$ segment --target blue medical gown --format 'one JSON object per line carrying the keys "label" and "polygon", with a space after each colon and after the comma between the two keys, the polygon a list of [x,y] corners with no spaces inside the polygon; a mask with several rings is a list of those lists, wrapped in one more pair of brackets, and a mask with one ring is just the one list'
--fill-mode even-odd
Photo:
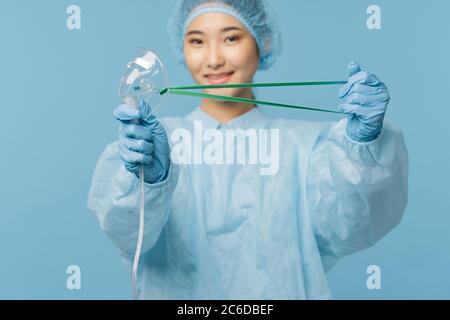
{"label": "blue medical gown", "polygon": [[[138,278],[139,299],[324,299],[331,298],[325,273],[339,258],[371,246],[398,224],[407,204],[408,170],[408,156],[403,137],[399,130],[386,123],[380,136],[371,142],[361,143],[350,140],[345,133],[346,119],[331,123],[269,118],[256,108],[224,125],[219,123],[198,108],[184,118],[167,118],[161,120],[170,138],[174,130],[183,128],[193,133],[195,121],[201,121],[203,129],[279,129],[279,172],[275,175],[262,175],[258,165],[227,164],[221,165],[171,163],[168,177],[162,182],[145,185],[145,236]],[[88,206],[98,219],[101,228],[119,250],[127,267],[131,268],[138,233],[139,199],[139,180],[122,165],[116,141],[107,146],[97,163],[89,195]]]}

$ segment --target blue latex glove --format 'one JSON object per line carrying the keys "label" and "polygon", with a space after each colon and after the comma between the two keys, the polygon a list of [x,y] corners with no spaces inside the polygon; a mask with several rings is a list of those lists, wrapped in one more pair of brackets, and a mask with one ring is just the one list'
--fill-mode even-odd
{"label": "blue latex glove", "polygon": [[339,91],[339,97],[346,101],[339,106],[339,110],[348,114],[347,131],[347,135],[352,139],[361,142],[368,142],[377,138],[381,131],[385,114],[390,98],[388,90],[384,83],[379,80],[375,75],[361,70],[359,64],[353,62],[348,65],[348,74],[349,80]]}
{"label": "blue latex glove", "polygon": [[114,110],[114,115],[121,123],[119,131],[119,148],[121,159],[127,170],[135,174],[139,177],[140,166],[144,164],[144,180],[148,183],[156,183],[164,180],[168,172],[170,161],[170,149],[166,133],[164,129],[154,115],[150,107],[147,103],[143,102],[138,110],[125,104],[121,105]]}

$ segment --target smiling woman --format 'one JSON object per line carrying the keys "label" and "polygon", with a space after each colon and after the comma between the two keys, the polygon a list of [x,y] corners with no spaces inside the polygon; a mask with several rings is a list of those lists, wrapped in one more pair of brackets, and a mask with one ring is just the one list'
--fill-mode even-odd
{"label": "smiling woman", "polygon": [[[220,13],[210,13],[201,16],[194,20],[188,29],[184,43],[184,53],[186,65],[197,83],[203,84],[248,83],[252,81],[259,64],[259,55],[256,42],[249,32],[234,17]],[[235,95],[234,91],[228,94]]]}
{"label": "smiling woman", "polygon": [[[189,25],[184,42],[184,51],[185,63],[195,81],[199,84],[251,83],[259,65],[259,55],[256,41],[240,22],[233,17],[222,13],[208,13],[198,17]],[[202,109],[208,113],[216,117],[221,121],[225,122],[252,109],[254,105],[205,99],[202,103]],[[224,95],[252,99],[253,95],[251,88],[228,88],[226,89],[207,89],[207,93]]]}
{"label": "smiling woman", "polygon": [[[267,69],[273,64],[281,49],[281,38],[275,16],[266,1],[242,0],[234,1],[220,0],[216,1],[201,0],[179,1],[176,12],[169,24],[174,45],[180,62],[185,64],[194,80],[199,84],[252,83],[257,70]],[[203,99],[201,107],[207,114],[224,123],[253,109],[255,105],[233,102]],[[207,93],[251,99],[255,98],[251,88],[228,88],[226,89],[207,89]]]}
{"label": "smiling woman", "polygon": [[[246,31],[250,33],[256,42],[259,52],[259,70],[265,70],[272,66],[282,49],[278,22],[273,10],[267,1],[261,0],[219,0],[215,1],[205,0],[181,1],[179,0],[175,9],[174,14],[169,22],[169,31],[179,63],[184,63],[183,47],[185,43],[183,41],[189,27],[196,18],[208,13],[222,13],[237,20],[240,28],[244,27]],[[222,25],[222,29],[229,26]],[[234,23],[228,27],[234,27]]]}
{"label": "smiling woman", "polygon": [[[180,62],[185,64],[195,81],[200,84],[250,83],[258,69],[267,69],[273,64],[281,49],[281,38],[275,16],[266,1],[243,0],[233,1],[217,1],[196,0],[192,1],[179,1],[176,12],[169,24],[174,45]],[[221,122],[226,122],[253,109],[256,105],[204,99],[201,107],[205,112]],[[250,99],[254,98],[252,88],[229,88],[227,89],[208,89],[206,93],[238,97]]]}

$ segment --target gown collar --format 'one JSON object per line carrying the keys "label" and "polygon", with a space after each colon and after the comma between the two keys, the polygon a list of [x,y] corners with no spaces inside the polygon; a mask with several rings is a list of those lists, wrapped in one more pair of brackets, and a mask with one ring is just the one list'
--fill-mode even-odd
{"label": "gown collar", "polygon": [[235,129],[241,128],[242,129],[259,128],[263,127],[269,122],[269,118],[262,113],[258,106],[245,113],[231,120],[226,123],[221,123],[208,114],[203,110],[199,106],[189,114],[187,115],[187,119],[193,122],[196,121],[201,121],[204,128],[209,129],[220,129],[224,128]]}

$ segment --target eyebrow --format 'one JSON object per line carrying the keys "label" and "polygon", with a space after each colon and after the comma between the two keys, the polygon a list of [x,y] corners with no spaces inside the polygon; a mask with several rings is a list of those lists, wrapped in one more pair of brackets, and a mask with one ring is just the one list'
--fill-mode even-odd
{"label": "eyebrow", "polygon": [[[220,31],[222,33],[235,30],[238,30],[242,31],[242,28],[240,28],[235,26],[232,26],[224,28]],[[188,32],[187,31],[186,36],[192,35],[195,34],[205,35],[204,34],[202,31],[197,30],[192,30]]]}

